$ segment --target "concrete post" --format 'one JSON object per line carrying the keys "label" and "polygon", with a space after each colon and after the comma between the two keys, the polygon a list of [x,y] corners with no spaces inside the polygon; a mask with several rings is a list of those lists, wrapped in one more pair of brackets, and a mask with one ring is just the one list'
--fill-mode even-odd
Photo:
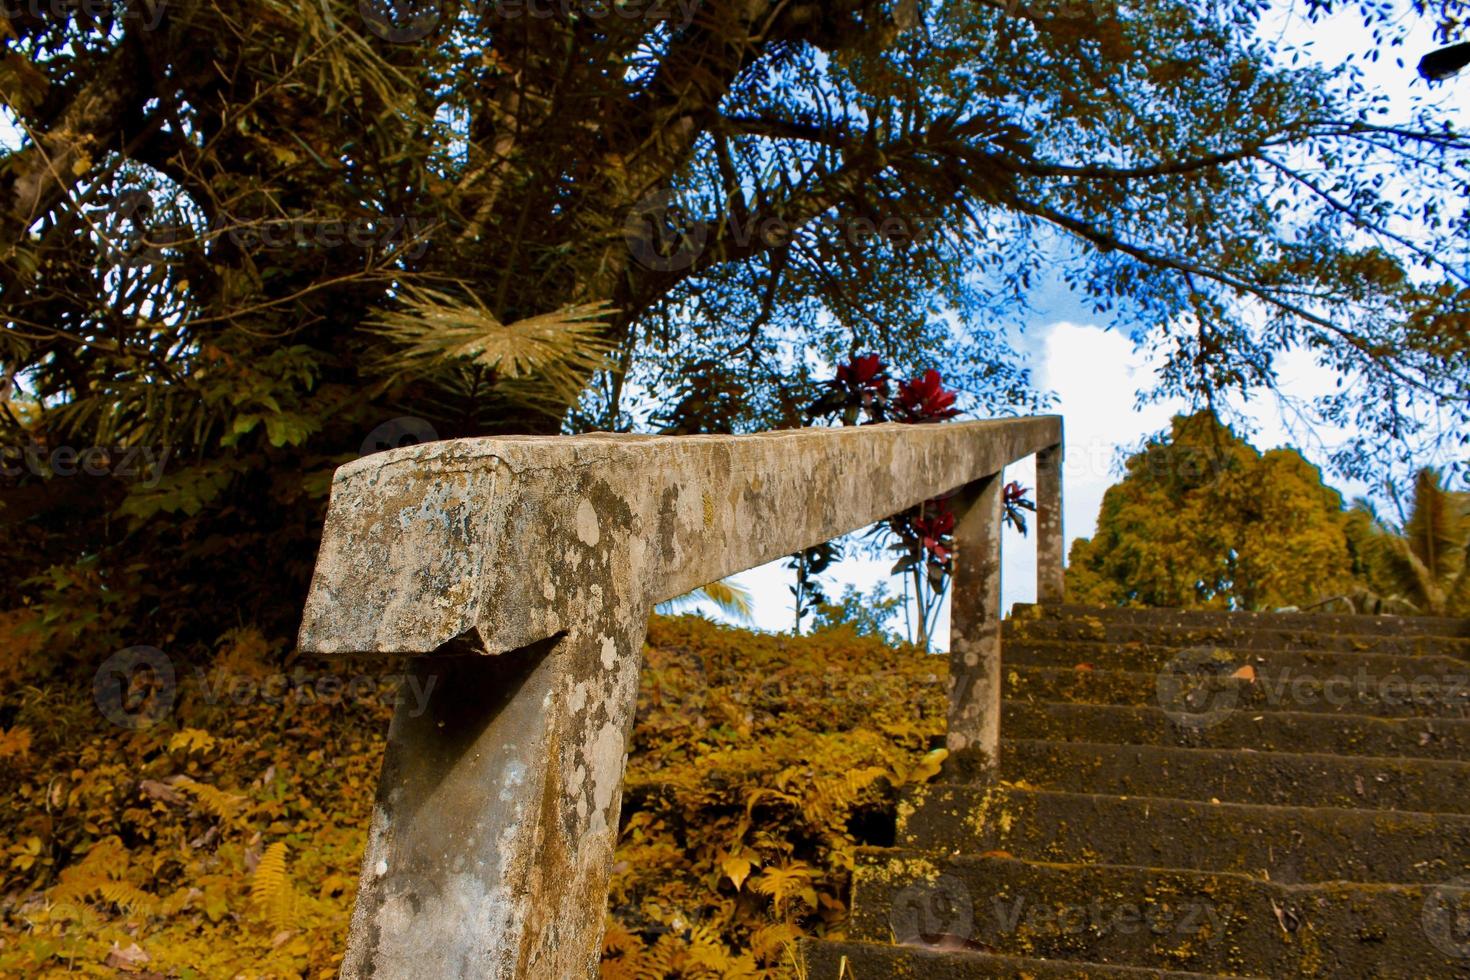
{"label": "concrete post", "polygon": [[1062,466],[1065,455],[1061,442],[1036,454],[1037,554],[1037,602],[1045,604],[1061,604],[1065,597],[1064,574],[1064,558],[1065,542],[1062,508]]}
{"label": "concrete post", "polygon": [[635,707],[644,618],[615,634],[587,628],[508,654],[416,658],[411,668],[418,691],[429,691],[428,709],[415,716],[416,700],[403,698],[392,724],[341,977],[560,979],[596,977],[607,889],[618,827],[622,778]]}
{"label": "concrete post", "polygon": [[993,767],[998,762],[1001,697],[1001,645],[1000,622],[1002,472],[967,485],[955,498],[957,514],[951,608],[951,632],[947,747],[952,751],[967,750],[983,752],[985,763]]}

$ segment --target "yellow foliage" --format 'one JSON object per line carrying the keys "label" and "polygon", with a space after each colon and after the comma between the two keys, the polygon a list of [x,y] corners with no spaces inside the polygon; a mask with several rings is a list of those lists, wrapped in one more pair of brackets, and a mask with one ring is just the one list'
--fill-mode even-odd
{"label": "yellow foliage", "polygon": [[213,748],[216,743],[215,739],[208,733],[199,729],[185,728],[173,735],[170,739],[168,747],[170,751],[182,749],[186,753],[197,751],[206,752]]}
{"label": "yellow foliage", "polygon": [[[94,709],[87,686],[71,683],[26,689],[15,725],[0,738],[32,741],[25,765],[0,765],[0,840],[8,842],[0,858],[0,976],[115,975],[104,963],[114,950],[146,949],[148,971],[167,977],[335,977],[340,965],[391,707],[386,699],[336,703],[204,697],[200,687],[217,679],[180,669],[176,707],[161,724],[135,732],[113,727]],[[861,826],[891,824],[897,785],[926,771],[925,754],[944,728],[943,661],[838,630],[801,638],[755,634],[690,618],[654,619],[650,628],[603,951],[603,976],[612,980],[792,977],[796,939],[842,931],[854,851],[873,840]],[[233,672],[250,673],[269,663],[272,645],[251,630],[238,630],[217,645]]]}
{"label": "yellow foliage", "polygon": [[29,756],[32,739],[32,733],[28,728],[16,726],[7,731],[0,730],[0,761],[11,759],[24,759]]}

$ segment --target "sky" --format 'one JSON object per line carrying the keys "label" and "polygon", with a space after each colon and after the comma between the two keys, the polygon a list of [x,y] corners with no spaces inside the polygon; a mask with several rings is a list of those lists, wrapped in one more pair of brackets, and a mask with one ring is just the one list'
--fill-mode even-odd
{"label": "sky", "polygon": [[[1035,312],[1019,334],[1039,388],[1056,394],[1055,412],[1063,416],[1065,428],[1064,531],[1067,542],[1092,535],[1104,491],[1119,478],[1121,457],[1150,435],[1166,429],[1173,414],[1189,407],[1177,401],[1138,405],[1137,392],[1152,386],[1153,365],[1128,337],[1095,316],[1060,284],[1043,284],[1030,301]],[[1320,466],[1342,433],[1305,429],[1289,405],[1272,398],[1232,406],[1247,423],[1249,440],[1261,450],[1293,445]],[[1371,40],[1356,14],[1344,13],[1312,26],[1300,17],[1279,17],[1265,29],[1327,64],[1371,48]],[[1426,91],[1413,68],[1419,57],[1436,47],[1430,23],[1405,15],[1413,26],[1403,50],[1384,49],[1380,61],[1363,65],[1367,79],[1399,107]],[[792,586],[795,574],[778,561],[734,577],[752,594],[756,629],[789,632],[793,626]],[[1008,528],[1002,543],[1002,606],[1035,600],[1035,542]],[[835,599],[849,583],[864,593],[885,580],[893,593],[901,590],[899,579],[890,575],[890,561],[855,556],[836,564],[822,578],[827,594]],[[1292,398],[1304,401],[1333,390],[1336,376],[1299,352],[1286,354],[1278,364],[1281,388]],[[1447,108],[1463,129],[1470,123],[1470,76],[1470,72],[1433,90],[1432,100]],[[1029,459],[1007,469],[1006,478],[1034,487],[1034,467]],[[1365,494],[1369,488],[1327,475],[1327,481],[1348,499]],[[946,608],[935,631],[937,649],[947,648],[948,620]]]}

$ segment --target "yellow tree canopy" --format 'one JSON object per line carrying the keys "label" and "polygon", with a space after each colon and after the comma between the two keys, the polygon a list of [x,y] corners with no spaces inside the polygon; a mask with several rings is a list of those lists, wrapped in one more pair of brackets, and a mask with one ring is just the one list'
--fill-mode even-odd
{"label": "yellow tree canopy", "polygon": [[1076,541],[1072,549],[1067,585],[1072,601],[1112,605],[1259,609],[1306,604],[1353,590],[1354,563],[1346,531],[1348,520],[1340,494],[1323,484],[1320,471],[1292,448],[1258,452],[1207,411],[1190,416],[1175,416],[1169,435],[1153,439],[1127,461],[1125,478],[1105,494],[1095,537]]}

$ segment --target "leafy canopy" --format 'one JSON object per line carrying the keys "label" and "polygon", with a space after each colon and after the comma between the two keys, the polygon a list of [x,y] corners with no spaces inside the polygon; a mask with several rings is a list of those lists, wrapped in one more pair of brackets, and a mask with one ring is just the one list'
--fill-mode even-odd
{"label": "leafy canopy", "polygon": [[1125,478],[1105,493],[1095,537],[1073,542],[1066,585],[1070,601],[1104,605],[1257,609],[1309,604],[1354,590],[1354,564],[1341,495],[1322,484],[1321,473],[1292,448],[1258,452],[1205,411],[1192,416],[1176,416],[1168,435],[1153,439],[1127,461]]}
{"label": "leafy canopy", "polygon": [[[1403,20],[1383,3],[1150,0],[652,0],[645,4],[390,4],[120,0],[102,10],[23,5],[0,21],[0,88],[13,137],[0,158],[0,371],[6,378],[0,438],[50,447],[139,446],[177,449],[160,482],[119,477],[59,486],[47,468],[7,470],[4,518],[25,555],[3,597],[90,610],[105,593],[113,611],[70,624],[103,644],[201,634],[197,609],[225,609],[284,632],[309,568],[328,473],[388,419],[413,415],[438,437],[589,428],[749,429],[793,422],[815,392],[807,368],[873,350],[905,376],[938,363],[974,410],[1027,410],[1039,401],[1009,331],[1035,286],[1060,277],[1168,352],[1163,388],[1199,399],[1275,383],[1274,358],[1305,347],[1343,374],[1345,389],[1318,409],[1362,428],[1366,441],[1338,462],[1362,470],[1369,448],[1463,432],[1468,382],[1462,137],[1432,107],[1393,118],[1353,64],[1293,63],[1267,18],[1360,10],[1390,48]],[[1417,11],[1457,31],[1465,3],[1418,0]],[[107,616],[144,636],[116,637]]]}

